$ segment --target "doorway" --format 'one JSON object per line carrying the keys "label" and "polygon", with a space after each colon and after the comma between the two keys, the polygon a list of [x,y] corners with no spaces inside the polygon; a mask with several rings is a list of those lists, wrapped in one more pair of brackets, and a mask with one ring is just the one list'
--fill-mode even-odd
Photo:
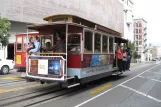
{"label": "doorway", "polygon": [[7,59],[15,60],[14,59],[14,43],[9,43],[7,47]]}

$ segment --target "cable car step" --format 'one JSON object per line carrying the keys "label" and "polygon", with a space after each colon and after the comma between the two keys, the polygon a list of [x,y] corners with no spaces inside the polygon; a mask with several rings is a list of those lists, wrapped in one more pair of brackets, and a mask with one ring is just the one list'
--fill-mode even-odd
{"label": "cable car step", "polygon": [[112,74],[113,76],[118,75],[120,75],[124,73],[122,72],[116,72]]}
{"label": "cable car step", "polygon": [[74,79],[76,77],[67,77],[67,80]]}
{"label": "cable car step", "polygon": [[76,83],[74,84],[70,85],[66,88],[70,88],[80,85],[80,83]]}

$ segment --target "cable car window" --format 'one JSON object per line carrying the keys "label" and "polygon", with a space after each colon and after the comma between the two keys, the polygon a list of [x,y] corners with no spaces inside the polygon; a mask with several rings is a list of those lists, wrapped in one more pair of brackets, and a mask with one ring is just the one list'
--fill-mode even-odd
{"label": "cable car window", "polygon": [[84,39],[85,37],[84,48],[84,52],[87,53],[92,53],[92,45],[93,37],[93,33],[89,31],[87,31],[86,30],[85,35]]}
{"label": "cable car window", "polygon": [[101,52],[100,48],[101,50],[101,35],[97,33],[96,32],[94,41],[94,45],[95,49],[94,47],[95,51],[94,49],[95,53],[100,53]]}
{"label": "cable car window", "polygon": [[17,51],[22,51],[22,37],[17,37]]}
{"label": "cable car window", "polygon": [[24,41],[24,50],[23,48],[24,52],[26,51],[27,43],[28,43],[27,40],[27,36],[25,36],[23,37]]}
{"label": "cable car window", "polygon": [[108,37],[107,36],[103,36],[102,39],[102,52],[104,53],[108,53]]}
{"label": "cable car window", "polygon": [[41,43],[42,51],[45,52],[52,52],[50,49],[52,48],[53,44],[52,38],[53,40],[52,35],[41,35]]}
{"label": "cable car window", "polygon": [[114,42],[113,44],[113,38],[111,37],[109,37],[109,53],[113,53],[113,46]]}
{"label": "cable car window", "polygon": [[80,53],[80,42],[81,38],[80,40],[80,35],[76,34],[70,34],[72,35],[68,35],[68,52],[73,53]]}

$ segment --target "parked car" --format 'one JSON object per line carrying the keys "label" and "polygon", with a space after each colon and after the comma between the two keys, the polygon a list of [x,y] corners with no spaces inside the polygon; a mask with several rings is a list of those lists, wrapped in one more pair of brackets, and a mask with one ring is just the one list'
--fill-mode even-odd
{"label": "parked car", "polygon": [[12,60],[4,59],[0,59],[0,74],[4,74],[5,75],[9,73],[9,71],[13,69],[14,67],[14,61]]}
{"label": "parked car", "polygon": [[152,59],[152,61],[158,61],[156,59]]}

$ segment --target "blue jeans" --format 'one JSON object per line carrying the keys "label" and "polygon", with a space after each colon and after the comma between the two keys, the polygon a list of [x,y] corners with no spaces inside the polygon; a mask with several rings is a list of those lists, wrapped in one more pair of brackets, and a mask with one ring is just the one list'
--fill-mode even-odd
{"label": "blue jeans", "polygon": [[127,64],[126,69],[129,70],[130,69],[130,65],[131,61],[130,58],[128,61],[127,59],[127,63],[126,66]]}

